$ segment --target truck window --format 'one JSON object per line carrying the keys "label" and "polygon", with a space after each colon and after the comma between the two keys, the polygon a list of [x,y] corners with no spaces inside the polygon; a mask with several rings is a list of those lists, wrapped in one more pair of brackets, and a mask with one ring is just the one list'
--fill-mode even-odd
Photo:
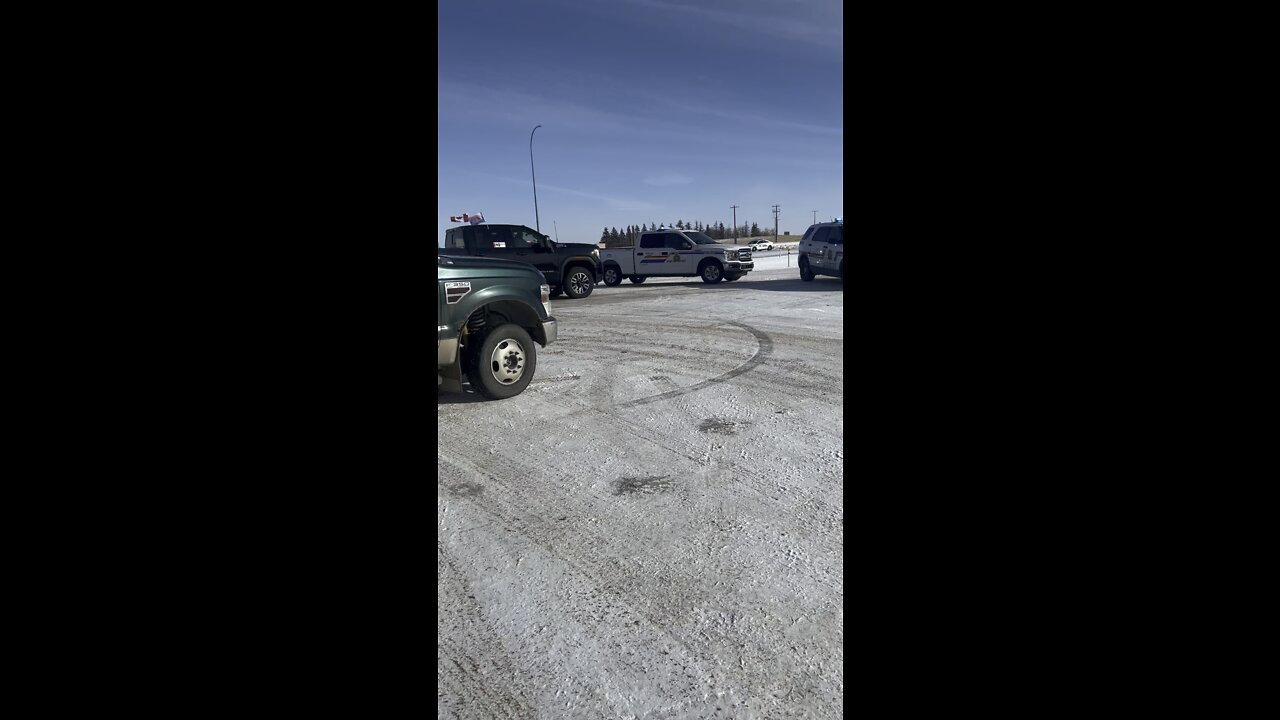
{"label": "truck window", "polygon": [[815,243],[826,243],[830,234],[831,227],[821,227],[815,234],[812,240]]}
{"label": "truck window", "polygon": [[447,231],[446,247],[456,249],[465,249],[464,232],[464,228],[457,228]]}
{"label": "truck window", "polygon": [[510,247],[511,241],[511,233],[509,228],[499,227],[476,227],[477,243],[477,247],[482,250],[503,249]]}
{"label": "truck window", "polygon": [[663,236],[663,234],[646,234],[642,236],[640,247],[643,249],[655,249],[665,247]]}
{"label": "truck window", "polygon": [[677,234],[665,234],[665,247],[669,249],[682,250],[687,249],[687,246],[691,244],[686,240],[684,236]]}
{"label": "truck window", "polygon": [[512,229],[512,235],[510,247],[521,248],[529,248],[541,245],[541,239],[534,231],[523,227]]}

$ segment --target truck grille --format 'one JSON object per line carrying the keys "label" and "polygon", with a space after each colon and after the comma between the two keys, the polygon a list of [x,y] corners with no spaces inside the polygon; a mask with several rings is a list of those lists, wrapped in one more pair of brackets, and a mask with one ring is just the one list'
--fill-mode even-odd
{"label": "truck grille", "polygon": [[745,248],[738,250],[738,260],[750,260],[752,256],[752,250]]}

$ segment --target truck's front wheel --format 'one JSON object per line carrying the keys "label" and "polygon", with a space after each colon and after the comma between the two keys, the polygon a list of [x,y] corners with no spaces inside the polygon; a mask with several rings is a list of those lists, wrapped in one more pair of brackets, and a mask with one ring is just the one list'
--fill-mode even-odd
{"label": "truck's front wheel", "polygon": [[472,387],[490,399],[505,399],[520,394],[531,382],[536,368],[536,346],[526,331],[517,325],[507,323],[489,330],[476,352],[473,362],[468,363],[467,375]]}
{"label": "truck's front wheel", "polygon": [[566,294],[571,298],[577,299],[589,296],[594,289],[595,281],[591,273],[581,266],[575,266],[568,270],[564,286]]}
{"label": "truck's front wheel", "polygon": [[618,286],[622,281],[622,276],[618,267],[614,266],[608,266],[604,269],[603,276],[603,281],[608,286]]}
{"label": "truck's front wheel", "polygon": [[708,284],[715,284],[720,282],[723,278],[723,270],[720,264],[712,260],[706,260],[700,269],[700,274],[704,282]]}

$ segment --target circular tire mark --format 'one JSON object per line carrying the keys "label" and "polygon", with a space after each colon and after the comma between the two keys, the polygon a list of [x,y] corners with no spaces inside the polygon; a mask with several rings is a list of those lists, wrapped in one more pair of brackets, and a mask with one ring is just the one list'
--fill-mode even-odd
{"label": "circular tire mark", "polygon": [[693,385],[647,397],[614,405],[618,408],[633,407],[663,400],[700,390],[715,384],[722,383],[741,375],[753,369],[762,363],[773,352],[773,340],[769,335],[751,326],[735,321],[725,321],[717,324],[726,324],[738,327],[748,332],[756,338],[759,346],[757,352],[744,364],[722,375],[702,381]]}

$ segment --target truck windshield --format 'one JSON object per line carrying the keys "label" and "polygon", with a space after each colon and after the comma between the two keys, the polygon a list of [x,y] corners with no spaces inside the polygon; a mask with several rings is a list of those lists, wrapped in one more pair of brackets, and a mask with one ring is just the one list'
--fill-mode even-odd
{"label": "truck windshield", "polygon": [[683,233],[697,244],[713,244],[716,242],[711,238],[703,233],[695,231],[686,231]]}

